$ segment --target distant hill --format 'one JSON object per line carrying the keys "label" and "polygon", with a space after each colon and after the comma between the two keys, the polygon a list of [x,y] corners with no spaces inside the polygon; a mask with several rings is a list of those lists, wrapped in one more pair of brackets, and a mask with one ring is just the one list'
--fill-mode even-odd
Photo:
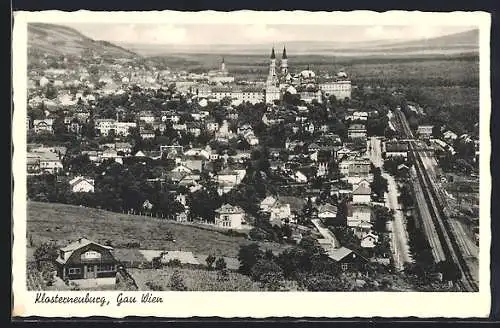
{"label": "distant hill", "polygon": [[[388,55],[435,55],[467,53],[479,53],[479,30],[472,30],[464,32],[433,38],[408,41],[384,40],[377,40],[362,42],[329,42],[307,41],[297,41],[285,42],[290,56],[294,54],[298,55],[311,54],[321,55],[352,56]],[[121,45],[138,53],[145,56],[158,56],[172,54],[204,53],[209,54],[236,54],[259,55],[268,56],[271,44],[246,44],[236,45],[232,44],[222,45],[166,45],[132,44],[121,43]]]}
{"label": "distant hill", "polygon": [[81,33],[74,29],[69,27],[52,24],[40,23],[30,23],[28,26],[28,51],[32,54],[65,55],[70,55],[79,56],[87,52],[102,56],[109,56],[115,58],[131,58],[138,57],[139,55],[125,48],[106,41],[97,41],[85,36]]}
{"label": "distant hill", "polygon": [[479,49],[479,29],[472,30],[438,37],[427,39],[423,39],[404,42],[400,42],[382,45],[382,47],[395,47],[399,48],[408,47],[425,47],[432,48],[430,47],[438,48],[457,47],[461,47],[475,49]]}

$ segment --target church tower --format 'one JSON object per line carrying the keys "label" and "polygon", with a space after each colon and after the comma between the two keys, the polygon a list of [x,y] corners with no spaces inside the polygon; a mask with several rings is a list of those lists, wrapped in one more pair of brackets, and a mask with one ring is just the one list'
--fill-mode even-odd
{"label": "church tower", "polygon": [[222,57],[221,68],[221,72],[225,72],[226,70],[224,57]]}
{"label": "church tower", "polygon": [[276,73],[276,60],[275,51],[273,46],[270,59],[269,75],[267,79],[266,87],[265,92],[265,97],[266,103],[273,103],[274,100],[280,100],[280,90],[278,87],[278,79]]}
{"label": "church tower", "polygon": [[276,58],[275,53],[274,46],[273,46],[270,59],[269,75],[268,80],[274,80],[276,76]]}
{"label": "church tower", "polygon": [[282,58],[281,63],[281,71],[284,77],[285,76],[288,74],[288,60],[286,51],[286,47],[284,47],[283,50]]}

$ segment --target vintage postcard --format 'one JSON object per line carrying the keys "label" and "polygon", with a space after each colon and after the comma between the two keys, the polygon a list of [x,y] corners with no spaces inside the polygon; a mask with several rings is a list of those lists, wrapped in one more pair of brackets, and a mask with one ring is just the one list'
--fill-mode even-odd
{"label": "vintage postcard", "polygon": [[490,15],[482,12],[429,13],[396,11],[383,13],[369,12],[238,11],[234,12],[71,12],[14,12],[13,48],[14,88],[13,135],[14,214],[13,271],[13,316],[72,317],[94,316],[239,317],[486,317],[490,310],[490,26]]}

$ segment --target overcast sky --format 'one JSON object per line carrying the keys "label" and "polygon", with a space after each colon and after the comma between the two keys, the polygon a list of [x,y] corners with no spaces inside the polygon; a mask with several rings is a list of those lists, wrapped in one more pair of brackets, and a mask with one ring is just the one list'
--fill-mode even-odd
{"label": "overcast sky", "polygon": [[431,26],[427,25],[397,26],[346,26],[324,25],[238,25],[234,24],[208,25],[196,25],[192,24],[178,25],[138,24],[123,24],[67,23],[63,25],[73,27],[88,37],[98,40],[103,40],[118,43],[153,44],[201,45],[216,44],[281,43],[288,41],[317,41],[356,42],[380,40],[409,40],[435,37],[470,30],[474,28],[469,26]]}

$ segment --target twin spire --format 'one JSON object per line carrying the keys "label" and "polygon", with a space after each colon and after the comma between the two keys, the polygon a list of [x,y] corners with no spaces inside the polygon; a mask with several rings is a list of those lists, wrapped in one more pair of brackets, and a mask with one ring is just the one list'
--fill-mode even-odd
{"label": "twin spire", "polygon": [[[275,50],[273,45],[272,49],[271,56],[270,58],[272,59],[276,59]],[[287,59],[286,48],[285,46],[283,49],[282,59]]]}

